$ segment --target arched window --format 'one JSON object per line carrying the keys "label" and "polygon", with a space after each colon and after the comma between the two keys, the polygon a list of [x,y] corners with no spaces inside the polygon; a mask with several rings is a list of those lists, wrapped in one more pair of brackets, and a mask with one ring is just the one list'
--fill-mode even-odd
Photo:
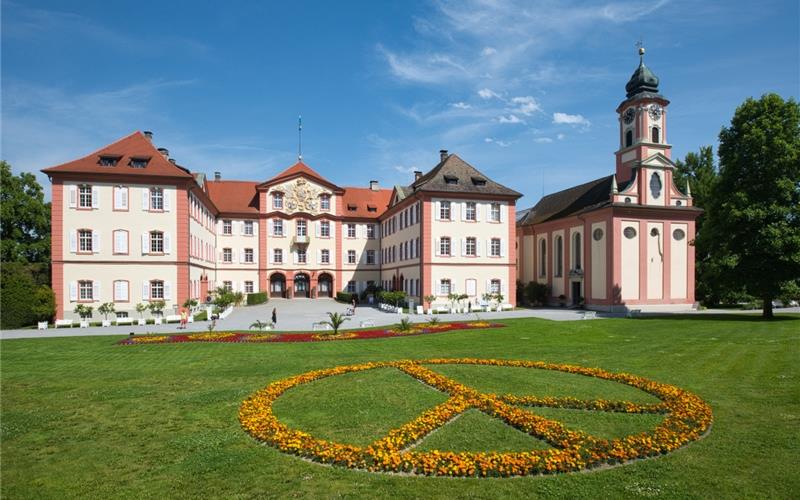
{"label": "arched window", "polygon": [[630,147],[633,143],[633,131],[629,129],[626,133],[625,138],[625,147]]}
{"label": "arched window", "polygon": [[540,274],[541,278],[546,276],[547,263],[547,248],[546,239],[541,239],[540,242]]}
{"label": "arched window", "polygon": [[582,238],[580,233],[575,233],[573,237],[573,247],[574,265],[574,269],[579,270],[582,268],[582,264],[581,260],[582,254],[581,242]]}
{"label": "arched window", "polygon": [[660,141],[660,135],[659,128],[657,127],[652,127],[651,136],[651,142],[655,143],[659,143]]}
{"label": "arched window", "polygon": [[554,254],[555,264],[554,277],[563,277],[563,239],[560,235],[555,238],[555,242]]}

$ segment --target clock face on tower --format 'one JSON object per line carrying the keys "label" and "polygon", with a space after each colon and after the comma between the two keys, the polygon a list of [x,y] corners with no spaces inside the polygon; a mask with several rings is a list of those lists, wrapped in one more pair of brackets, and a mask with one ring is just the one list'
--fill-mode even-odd
{"label": "clock face on tower", "polygon": [[656,105],[652,105],[649,110],[649,114],[652,120],[659,120],[661,116],[662,112],[662,108],[660,106]]}
{"label": "clock face on tower", "polygon": [[630,124],[634,120],[635,114],[635,110],[631,107],[626,110],[623,116],[624,123],[626,124]]}

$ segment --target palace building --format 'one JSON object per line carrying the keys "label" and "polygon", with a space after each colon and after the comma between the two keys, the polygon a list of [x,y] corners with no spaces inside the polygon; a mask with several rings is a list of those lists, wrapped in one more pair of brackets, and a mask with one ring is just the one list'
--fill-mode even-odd
{"label": "palace building", "polygon": [[626,97],[617,108],[619,119],[619,148],[616,152],[616,173],[544,197],[532,208],[520,214],[517,223],[518,279],[524,283],[535,281],[549,286],[551,303],[585,304],[588,308],[601,310],[684,310],[694,306],[695,257],[694,252],[695,220],[702,211],[694,206],[689,186],[682,192],[673,182],[674,164],[671,159],[671,146],[667,141],[668,100],[658,92],[659,79],[643,63],[644,50],[640,48],[640,64],[626,85]]}
{"label": "palace building", "polygon": [[84,157],[43,170],[52,181],[52,282],[56,298],[56,318],[73,318],[75,305],[115,302],[117,315],[135,315],[136,304],[159,300],[166,301],[165,311],[174,311],[190,297],[203,302],[218,285],[247,293],[266,291],[272,297],[299,298],[333,297],[338,291],[358,293],[373,285],[389,290],[404,290],[417,305],[428,295],[436,296],[435,304],[446,304],[450,293],[466,294],[474,305],[487,293],[502,294],[506,303],[515,304],[516,253],[515,201],[522,195],[491,180],[456,155],[441,151],[439,163],[427,173],[417,172],[410,184],[382,190],[374,180],[366,187],[339,187],[300,161],[266,181],[228,181],[216,172],[213,181],[176,163],[167,149],[154,147],[152,133],[138,131]]}

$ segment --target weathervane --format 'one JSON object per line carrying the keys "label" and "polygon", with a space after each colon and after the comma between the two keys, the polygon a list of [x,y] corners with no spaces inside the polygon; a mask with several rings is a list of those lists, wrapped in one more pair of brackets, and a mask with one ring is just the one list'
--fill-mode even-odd
{"label": "weathervane", "polygon": [[300,114],[298,117],[298,161],[302,161],[302,117]]}

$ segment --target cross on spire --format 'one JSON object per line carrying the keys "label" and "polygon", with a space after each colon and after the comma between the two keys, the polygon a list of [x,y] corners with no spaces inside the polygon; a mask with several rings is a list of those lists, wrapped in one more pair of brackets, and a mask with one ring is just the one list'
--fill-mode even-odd
{"label": "cross on spire", "polygon": [[643,56],[645,52],[645,50],[643,46],[642,38],[640,37],[638,41],[637,41],[635,45],[638,49],[638,52],[640,56],[640,64],[643,63]]}

